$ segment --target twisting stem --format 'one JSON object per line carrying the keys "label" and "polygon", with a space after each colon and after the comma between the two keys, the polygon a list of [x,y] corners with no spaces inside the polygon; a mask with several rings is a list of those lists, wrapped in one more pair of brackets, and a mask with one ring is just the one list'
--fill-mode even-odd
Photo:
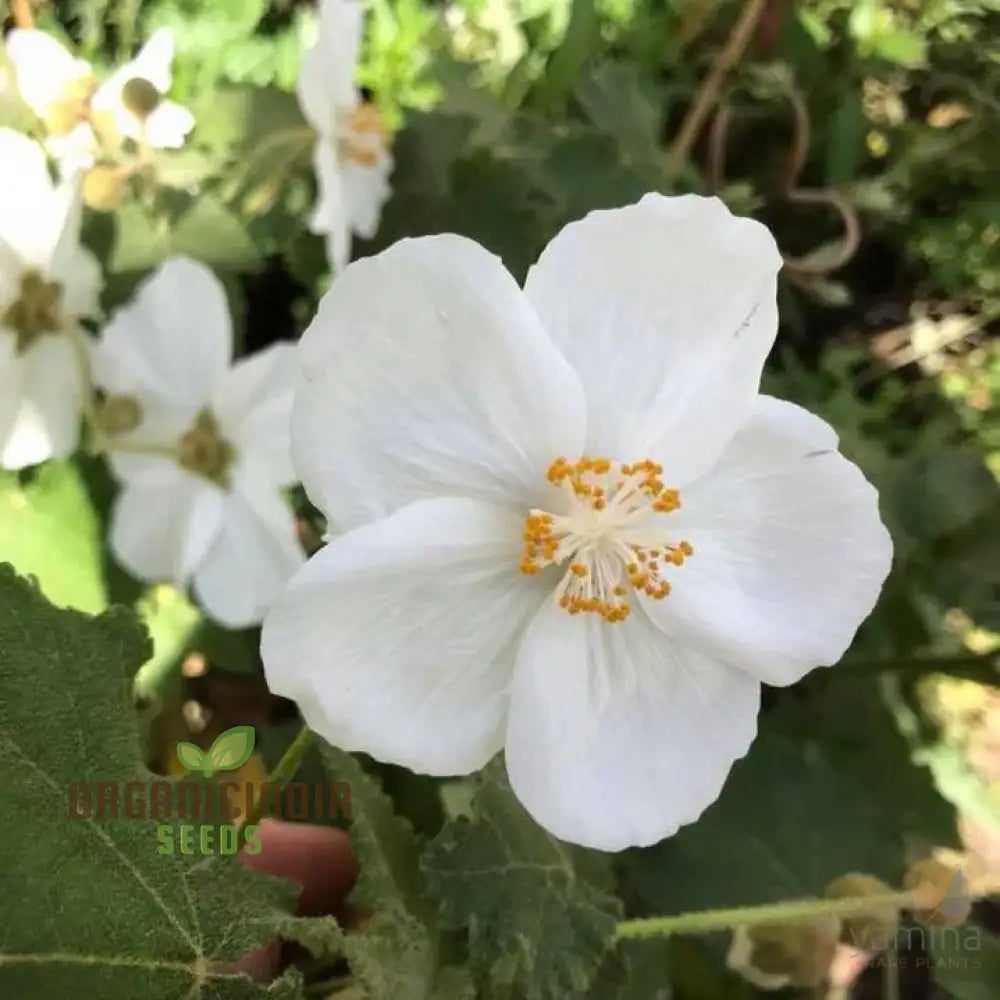
{"label": "twisting stem", "polygon": [[[303,725],[267,778],[266,784],[282,786],[294,775],[311,743],[313,735],[307,726]],[[257,825],[260,820],[262,797],[258,794],[252,807],[241,824],[239,838],[242,845],[245,839],[245,832],[251,827]]]}
{"label": "twisting stem", "polygon": [[766,0],[745,0],[742,11],[724,46],[717,54],[708,73],[702,82],[673,142],[667,154],[666,168],[672,178],[688,157],[707,116],[716,102],[724,79],[739,61],[752,36],[756,24],[765,7]]}
{"label": "twisting stem", "polygon": [[851,916],[883,911],[888,908],[902,909],[912,906],[915,900],[914,892],[905,891],[862,897],[789,901],[750,907],[684,913],[672,916],[633,919],[620,922],[615,930],[618,939],[659,937],[682,933],[697,933],[750,925],[805,920],[819,916]]}

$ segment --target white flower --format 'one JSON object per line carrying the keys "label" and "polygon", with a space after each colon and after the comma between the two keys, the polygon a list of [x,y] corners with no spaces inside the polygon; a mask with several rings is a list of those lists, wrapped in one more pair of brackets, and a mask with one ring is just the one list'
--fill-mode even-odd
{"label": "white flower", "polygon": [[99,85],[90,64],[75,57],[52,36],[35,29],[14,29],[7,38],[7,48],[17,85],[26,104],[41,118],[48,134],[46,147],[65,174],[92,166],[103,144],[115,149],[126,138],[165,148],[179,148],[195,123],[191,113],[163,96],[170,87],[170,68],[173,56],[173,39],[168,29],[157,30],[134,59]]}
{"label": "white flower", "polygon": [[191,259],[174,258],[164,263],[141,287],[134,302],[113,316],[92,354],[94,378],[106,393],[99,415],[112,441],[112,462],[124,486],[114,508],[110,542],[117,559],[134,575],[150,580],[167,579],[183,585],[192,578],[195,593],[208,613],[231,628],[254,624],[304,559],[296,538],[293,517],[278,489],[295,480],[289,457],[288,423],[292,397],[294,354],[291,345],[278,345],[231,365],[232,329],[224,290],[211,271]]}
{"label": "white flower", "polygon": [[370,240],[377,231],[383,205],[391,193],[388,179],[393,167],[386,130],[376,105],[363,99],[354,82],[363,25],[363,5],[360,0],[320,0],[319,34],[315,45],[305,53],[296,89],[304,115],[318,133],[313,160],[319,196],[310,221],[312,231],[326,236],[328,262],[335,272],[343,269],[350,257],[352,233]]}
{"label": "white flower", "polygon": [[0,128],[0,466],[15,470],[53,457],[60,458],[72,454],[78,437],[83,392],[80,366],[72,337],[81,335],[79,318],[97,314],[101,275],[96,259],[79,243],[81,211],[78,185],[69,182],[54,186],[49,176],[45,155],[38,145],[19,132]]}
{"label": "white flower", "polygon": [[301,373],[292,420],[293,460],[310,497],[344,533],[311,558],[264,621],[262,651],[270,689],[297,700],[310,727],[339,746],[435,775],[471,773],[503,746],[512,787],[536,821],[563,839],[606,850],[653,843],[701,815],[755,736],[761,684],[790,685],[816,665],[836,663],[875,601],[891,560],[891,542],[878,517],[876,494],[856,467],[838,454],[835,431],[800,407],[757,393],[762,366],[775,337],[778,249],[763,225],[733,216],[716,198],[648,196],[635,206],[591,214],[558,234],[530,271],[523,293],[497,259],[471,241],[450,234],[400,242],[380,255],[353,263],[334,281],[299,348]]}
{"label": "white flower", "polygon": [[108,114],[119,139],[128,138],[137,142],[144,141],[154,148],[180,148],[195,123],[191,111],[163,97],[171,87],[171,67],[174,51],[172,34],[166,27],[154,32],[133,60],[117,70],[100,86],[94,95],[92,104],[95,114]]}
{"label": "white flower", "polygon": [[75,57],[53,37],[40,30],[19,28],[10,32],[6,40],[8,57],[13,68],[15,82],[23,100],[41,120],[47,132],[46,148],[67,176],[92,164],[98,152],[98,142],[90,117],[90,103],[98,84],[90,63]]}

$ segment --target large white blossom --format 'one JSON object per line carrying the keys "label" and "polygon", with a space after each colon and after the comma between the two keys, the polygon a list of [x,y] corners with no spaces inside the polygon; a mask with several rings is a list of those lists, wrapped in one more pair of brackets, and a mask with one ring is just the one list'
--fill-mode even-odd
{"label": "large white blossom", "polygon": [[7,38],[7,52],[14,70],[16,84],[25,102],[41,119],[47,131],[47,148],[65,174],[92,166],[103,147],[117,148],[126,138],[158,148],[179,148],[195,123],[190,111],[163,97],[170,88],[174,41],[168,28],[156,31],[133,59],[99,84],[91,64],[74,56],[58,40],[38,29],[14,29]]}
{"label": "large white blossom", "polygon": [[387,132],[376,104],[363,98],[354,82],[363,28],[363,5],[361,0],[320,0],[318,39],[305,54],[298,79],[297,92],[304,115],[317,133],[313,161],[319,194],[310,222],[311,230],[325,236],[329,265],[335,272],[343,269],[350,257],[352,233],[370,240],[378,229],[382,208],[390,193],[389,177],[393,167]]}
{"label": "large white blossom", "polygon": [[78,438],[83,392],[82,369],[74,337],[82,336],[79,319],[97,314],[101,275],[96,259],[80,244],[81,204],[77,183],[52,184],[43,150],[29,138],[10,129],[0,128],[0,466],[14,470],[52,458],[67,457],[74,449]]}
{"label": "large white blossom", "polygon": [[754,739],[761,684],[784,685],[840,658],[875,601],[891,561],[891,542],[879,519],[876,494],[857,468],[839,454],[834,430],[794,404],[758,394],[762,366],[776,335],[778,249],[763,225],[733,216],[716,198],[648,196],[634,206],[593,213],[557,234],[530,271],[523,292],[495,256],[452,234],[403,241],[377,256],[352,263],[333,284],[300,344],[300,376],[292,422],[293,459],[312,500],[345,532],[312,557],[265,620],[262,652],[271,689],[298,701],[308,725],[337,745],[436,776],[472,772],[503,747],[513,789],[538,822],[563,839],[606,850],[651,844],[693,820],[717,797],[732,764]]}
{"label": "large white blossom", "polygon": [[209,614],[230,628],[259,623],[267,607],[304,560],[290,510],[278,489],[296,480],[289,456],[289,421],[295,365],[292,345],[280,344],[232,364],[232,327],[224,289],[210,270],[195,261],[180,257],[168,260],[140,287],[134,302],[114,315],[91,354],[94,378],[105,394],[99,417],[110,439],[113,465],[124,486],[114,508],[109,542],[117,559],[138,578],[172,581],[181,586],[192,580],[196,596]]}

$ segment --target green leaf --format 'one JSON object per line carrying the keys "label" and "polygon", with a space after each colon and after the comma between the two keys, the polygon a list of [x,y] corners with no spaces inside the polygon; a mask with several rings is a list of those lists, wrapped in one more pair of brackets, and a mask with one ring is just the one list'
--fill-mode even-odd
{"label": "green leaf", "polygon": [[189,771],[201,771],[206,763],[208,759],[204,752],[195,744],[188,742],[181,742],[177,744],[177,757],[181,764]]}
{"label": "green leaf", "polygon": [[600,27],[595,0],[572,0],[569,20],[561,43],[549,58],[545,74],[539,86],[541,101],[550,109],[558,108],[572,89],[581,69],[600,41]]}
{"label": "green leaf", "polygon": [[231,728],[225,731],[216,738],[208,752],[208,756],[215,770],[235,770],[244,764],[252,755],[255,743],[255,731],[253,726],[245,725]]}
{"label": "green leaf", "polygon": [[368,915],[357,929],[344,935],[343,952],[369,1000],[472,1000],[474,992],[467,970],[451,964],[448,943],[442,935],[419,868],[421,842],[409,824],[394,813],[391,801],[352,756],[322,743],[319,751],[331,780],[347,781],[351,790],[351,839],[360,867],[359,880],[348,901]]}
{"label": "green leaf", "polygon": [[660,131],[663,112],[663,97],[658,88],[641,74],[640,68],[631,63],[604,62],[582,77],[576,85],[575,96],[588,117],[598,129],[615,139],[623,159],[627,162],[638,164],[652,162],[660,153]]}
{"label": "green leaf", "polygon": [[627,855],[628,879],[650,912],[671,913],[708,908],[748,905],[819,895],[834,877],[854,870],[868,873],[899,885],[911,850],[924,844],[950,844],[955,837],[953,812],[936,791],[926,770],[913,767],[908,748],[870,684],[845,676],[850,668],[846,664],[831,669],[841,677],[818,678],[810,701],[802,693],[769,712],[764,727],[745,759],[736,763],[719,799],[696,822],[657,846]]}
{"label": "green leaf", "polygon": [[[123,814],[128,803],[147,803],[153,780],[172,797],[179,787],[151,774],[140,765],[135,720],[130,704],[132,673],[149,654],[149,642],[132,613],[116,608],[94,619],[79,612],[55,609],[29,582],[0,566],[0,827],[0,869],[5,875],[0,912],[0,995],[7,997],[93,996],[106,1000],[176,1000],[183,997],[223,1000],[301,996],[289,978],[273,991],[220,967],[269,939],[278,914],[291,911],[297,894],[293,887],[244,870],[234,856],[199,853],[201,836],[213,836],[213,847],[222,832],[212,823],[190,821],[195,854],[184,854],[179,823],[159,821],[135,807],[132,819]],[[95,811],[100,792],[95,783],[114,783],[119,810]],[[72,818],[69,795],[76,782],[78,804],[85,801],[81,788],[90,788],[90,818]]]}
{"label": "green leaf", "polygon": [[469,929],[470,959],[498,993],[527,999],[562,998],[571,992],[586,989],[609,947],[621,908],[608,889],[611,879],[609,859],[559,842],[534,822],[512,793],[499,760],[486,769],[473,802],[473,819],[453,819],[430,844],[422,862],[430,892],[437,901],[445,926]]}
{"label": "green leaf", "polygon": [[107,605],[103,568],[103,529],[98,515],[91,503],[84,477],[75,462],[47,462],[25,479],[15,473],[0,473],[0,562],[9,562],[21,573],[36,577],[43,592],[53,603],[91,612],[103,610]]}
{"label": "green leaf", "polygon": [[260,255],[251,238],[243,221],[212,194],[204,193],[184,205],[176,215],[169,213],[153,214],[132,201],[124,205],[116,212],[116,240],[108,262],[108,270],[113,274],[148,270],[173,254],[186,254],[213,267],[236,270],[251,267],[259,261]]}
{"label": "green leaf", "polygon": [[[660,939],[620,942],[615,950],[606,957],[589,989],[579,997],[583,1000],[669,1000],[673,997],[672,982],[673,965],[667,941]],[[710,1000],[706,993],[689,994],[701,1000]],[[727,996],[725,1000],[737,1000],[732,996]]]}

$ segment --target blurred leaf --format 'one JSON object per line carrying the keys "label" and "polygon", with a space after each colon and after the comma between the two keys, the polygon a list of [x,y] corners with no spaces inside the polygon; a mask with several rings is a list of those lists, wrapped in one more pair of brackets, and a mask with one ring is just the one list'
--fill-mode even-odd
{"label": "blurred leaf", "polygon": [[[246,870],[235,856],[180,852],[177,825],[145,815],[126,819],[115,810],[83,819],[68,813],[67,796],[73,782],[117,782],[117,795],[127,804],[126,782],[139,782],[144,791],[156,777],[141,767],[129,691],[132,673],[149,654],[148,641],[133,615],[118,608],[97,618],[53,608],[31,585],[0,566],[0,779],[5,793],[0,798],[0,863],[5,879],[5,905],[0,906],[0,992],[9,997],[86,995],[109,1000],[172,1000],[201,992],[219,1000],[292,999],[302,996],[287,977],[272,991],[213,963],[233,961],[271,936],[277,915],[294,906],[295,888]],[[218,827],[203,821],[187,821],[199,846],[202,831],[216,835]],[[160,852],[165,838],[175,847],[170,854]]]}
{"label": "blurred leaf", "polygon": [[844,91],[834,111],[825,124],[827,139],[826,143],[825,184],[832,187],[843,186],[854,180],[865,157],[865,138],[869,125],[865,117],[859,93],[855,87],[848,87]]}
{"label": "blurred leaf", "polygon": [[970,450],[950,448],[930,454],[914,455],[894,483],[886,497],[900,526],[915,540],[935,539],[959,530],[985,512],[994,509],[1000,499],[1000,486],[985,466],[981,457]]}
{"label": "blurred leaf", "polygon": [[599,24],[595,0],[571,0],[570,17],[561,43],[549,58],[544,76],[539,85],[539,94],[542,105],[551,110],[560,108],[570,93],[584,64],[594,51],[599,40]]}
{"label": "blurred leaf", "polygon": [[621,906],[605,887],[590,880],[595,871],[606,884],[611,881],[607,859],[562,843],[538,826],[528,815],[509,787],[501,761],[496,761],[485,770],[472,804],[473,818],[451,820],[429,846],[421,863],[445,926],[455,929],[468,927],[470,960],[488,979],[492,992],[528,1000],[561,999],[572,991],[586,989],[610,945]]}
{"label": "blurred leaf", "polygon": [[[589,988],[582,994],[572,994],[572,1000],[673,1000],[672,977],[674,966],[668,941],[660,939],[622,941],[606,956]],[[701,993],[698,1000],[713,1000],[708,995]],[[730,996],[725,1000],[736,1000]]]}
{"label": "blurred leaf", "polygon": [[135,203],[126,203],[116,213],[116,240],[107,267],[114,274],[149,270],[173,254],[186,254],[212,267],[236,270],[249,268],[259,262],[260,254],[250,237],[243,221],[212,194],[204,193],[192,201],[175,218],[152,214]]}
{"label": "blurred leaf", "polygon": [[101,611],[108,605],[103,571],[104,539],[100,518],[92,507],[85,482],[77,465],[70,461],[45,463],[22,480],[16,473],[0,472],[0,562],[9,562],[21,573],[36,576],[43,593],[55,604],[91,612]]}
{"label": "blurred leaf", "polygon": [[627,163],[648,164],[656,160],[660,152],[660,132],[663,113],[663,96],[647,80],[635,64],[617,62],[604,62],[582,76],[576,86],[575,95],[585,113],[597,128],[614,138],[618,145],[621,157]]}
{"label": "blurred leaf", "polygon": [[745,759],[736,763],[720,797],[697,821],[655,847],[631,853],[627,861],[632,884],[649,911],[674,913],[704,908],[738,906],[819,895],[831,878],[849,871],[866,871],[892,884],[900,880],[911,844],[917,842],[945,843],[955,837],[949,809],[934,790],[926,772],[912,768],[906,746],[867,685],[842,678],[837,689],[824,686],[807,707],[790,699],[776,718],[773,711]]}

